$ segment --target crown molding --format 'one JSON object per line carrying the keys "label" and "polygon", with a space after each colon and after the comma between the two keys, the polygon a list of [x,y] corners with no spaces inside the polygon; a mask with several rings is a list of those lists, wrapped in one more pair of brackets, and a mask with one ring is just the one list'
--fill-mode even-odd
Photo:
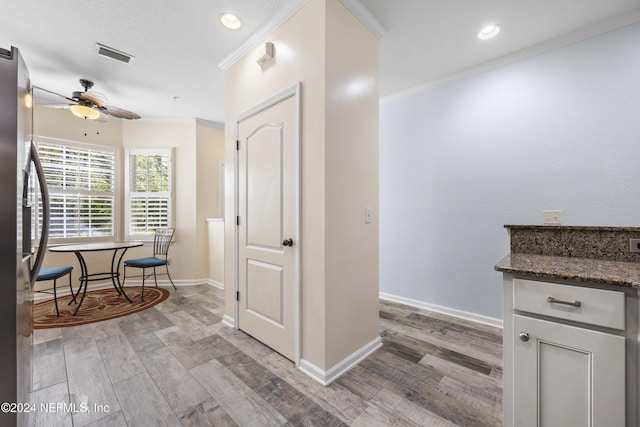
{"label": "crown molding", "polygon": [[414,87],[380,98],[380,104],[392,102],[440,87],[453,82],[467,78],[523,60],[606,33],[615,30],[640,22],[640,7],[627,14],[603,21],[592,26],[580,29],[575,31],[495,59],[444,77],[430,81]]}
{"label": "crown molding", "polygon": [[340,0],[341,3],[368,29],[379,39],[385,35],[387,31],[381,22],[358,0]]}
{"label": "crown molding", "polygon": [[288,19],[310,1],[308,0],[295,0],[286,7],[274,15],[269,21],[250,36],[234,51],[226,57],[218,64],[219,68],[225,71],[233,65],[237,61],[258,45],[261,41],[272,33]]}
{"label": "crown molding", "polygon": [[223,130],[225,129],[224,123],[216,121],[213,121],[196,117],[195,119],[196,123],[207,127]]}
{"label": "crown molding", "polygon": [[142,117],[141,119],[133,120],[129,120],[121,119],[124,127],[129,124],[146,123],[176,124],[187,124],[191,125],[195,123],[195,118],[191,117]]}
{"label": "crown molding", "polygon": [[[218,63],[219,68],[225,71],[231,67],[235,62],[248,53],[298,11],[310,1],[308,0],[295,0],[284,9],[273,16],[269,21],[250,36],[234,51]],[[379,39],[387,32],[385,28],[369,11],[359,0],[340,0],[341,3],[368,29]]]}

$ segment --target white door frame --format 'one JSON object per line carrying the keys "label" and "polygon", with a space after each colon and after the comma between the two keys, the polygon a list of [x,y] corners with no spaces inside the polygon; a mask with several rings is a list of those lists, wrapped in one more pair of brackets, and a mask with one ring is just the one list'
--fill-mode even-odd
{"label": "white door frame", "polygon": [[[294,253],[294,288],[295,318],[293,322],[295,341],[295,364],[299,367],[301,356],[301,243],[302,239],[301,230],[301,102],[301,83],[299,82],[289,88],[269,98],[237,116],[234,122],[234,139],[237,143],[239,136],[239,126],[242,121],[271,107],[288,98],[295,97],[296,107],[294,155],[295,165],[294,177],[295,187],[294,191],[296,202],[294,219],[296,223],[293,249]],[[239,232],[237,222],[234,231],[234,296],[239,292]],[[238,181],[239,167],[238,150],[236,149],[234,155],[234,219],[239,217],[239,188]],[[239,330],[239,301],[235,297],[234,308],[234,328]]]}

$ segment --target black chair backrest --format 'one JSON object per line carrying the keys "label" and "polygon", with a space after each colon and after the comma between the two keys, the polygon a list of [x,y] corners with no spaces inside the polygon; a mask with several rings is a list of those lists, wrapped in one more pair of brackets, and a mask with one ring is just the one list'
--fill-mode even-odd
{"label": "black chair backrest", "polygon": [[166,228],[162,229],[155,229],[154,248],[154,256],[159,255],[166,257],[170,246],[175,229],[173,228]]}

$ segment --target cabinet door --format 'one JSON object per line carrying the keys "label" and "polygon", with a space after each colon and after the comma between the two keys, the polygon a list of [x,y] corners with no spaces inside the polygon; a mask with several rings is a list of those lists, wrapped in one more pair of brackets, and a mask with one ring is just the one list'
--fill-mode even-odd
{"label": "cabinet door", "polygon": [[544,427],[567,426],[576,427],[625,426],[625,341],[624,337],[522,316],[514,315],[514,425]]}

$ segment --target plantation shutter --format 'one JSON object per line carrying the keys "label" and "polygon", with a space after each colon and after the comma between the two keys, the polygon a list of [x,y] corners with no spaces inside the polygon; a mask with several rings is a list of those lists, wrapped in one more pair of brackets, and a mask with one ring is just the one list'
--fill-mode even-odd
{"label": "plantation shutter", "polygon": [[[49,238],[56,239],[114,237],[115,233],[114,219],[116,183],[116,151],[110,147],[85,147],[47,139],[46,141],[39,140],[38,149],[50,195],[51,216]],[[42,202],[38,199],[38,220],[42,222]]]}
{"label": "plantation shutter", "polygon": [[172,149],[129,149],[127,157],[127,178],[126,187],[128,191],[127,204],[127,225],[129,238],[141,238],[150,237],[157,228],[172,227]]}

